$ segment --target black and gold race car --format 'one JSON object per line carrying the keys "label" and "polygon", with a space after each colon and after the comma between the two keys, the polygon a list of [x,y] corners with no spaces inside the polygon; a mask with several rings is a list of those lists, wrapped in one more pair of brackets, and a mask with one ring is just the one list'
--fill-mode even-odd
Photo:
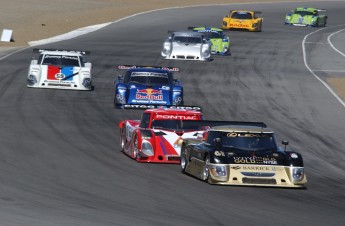
{"label": "black and gold race car", "polygon": [[275,138],[274,131],[266,127],[265,123],[259,122],[224,122],[224,125],[217,126],[207,125],[207,121],[204,121],[202,126],[210,128],[198,139],[184,139],[182,143],[181,152],[181,168],[183,173],[189,174],[211,184],[237,185],[260,186],[295,187],[304,187],[307,181],[304,169],[302,155],[294,151],[286,151],[288,141],[282,141],[283,147],[277,146]]}

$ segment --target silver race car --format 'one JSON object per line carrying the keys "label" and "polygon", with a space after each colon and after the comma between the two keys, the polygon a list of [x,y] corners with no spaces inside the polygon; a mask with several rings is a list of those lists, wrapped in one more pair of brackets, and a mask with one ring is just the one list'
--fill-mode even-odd
{"label": "silver race car", "polygon": [[33,52],[39,54],[38,59],[33,58],[29,68],[27,80],[27,87],[38,88],[70,89],[75,90],[91,90],[92,88],[91,72],[92,64],[89,62],[85,62],[83,56],[90,53],[85,51],[65,50],[34,49]]}
{"label": "silver race car", "polygon": [[191,31],[181,31],[177,32],[172,32],[170,36],[166,40],[163,45],[163,49],[161,54],[165,59],[188,60],[193,60],[206,61],[210,60],[212,43],[205,38],[203,34]]}

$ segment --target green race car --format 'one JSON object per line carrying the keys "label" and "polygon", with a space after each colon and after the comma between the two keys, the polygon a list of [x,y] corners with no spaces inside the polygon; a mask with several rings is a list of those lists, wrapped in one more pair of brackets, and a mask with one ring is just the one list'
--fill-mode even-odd
{"label": "green race car", "polygon": [[225,55],[230,55],[230,38],[224,34],[223,30],[219,28],[209,27],[204,27],[189,27],[188,29],[196,32],[203,33],[206,39],[210,40],[212,44],[211,51],[212,54]]}
{"label": "green race car", "polygon": [[305,26],[322,27],[326,26],[327,21],[326,10],[314,8],[298,7],[290,13],[286,14],[285,19],[285,24],[287,24],[297,26]]}

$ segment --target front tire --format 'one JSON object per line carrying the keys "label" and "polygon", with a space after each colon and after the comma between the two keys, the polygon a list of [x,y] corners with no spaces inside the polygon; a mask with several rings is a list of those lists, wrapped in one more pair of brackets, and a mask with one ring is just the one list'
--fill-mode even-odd
{"label": "front tire", "polygon": [[138,157],[138,151],[139,153],[138,144],[138,139],[137,135],[134,139],[134,147],[132,151],[132,155],[131,157],[136,160]]}
{"label": "front tire", "polygon": [[209,167],[210,161],[210,157],[208,156],[206,156],[204,168],[202,173],[201,178],[203,181],[207,182],[210,176]]}
{"label": "front tire", "polygon": [[121,146],[121,150],[123,153],[125,144],[126,138],[126,133],[125,129],[121,129],[120,142]]}
{"label": "front tire", "polygon": [[183,145],[181,149],[181,159],[180,163],[181,171],[182,173],[186,173],[187,160],[186,156],[185,145]]}

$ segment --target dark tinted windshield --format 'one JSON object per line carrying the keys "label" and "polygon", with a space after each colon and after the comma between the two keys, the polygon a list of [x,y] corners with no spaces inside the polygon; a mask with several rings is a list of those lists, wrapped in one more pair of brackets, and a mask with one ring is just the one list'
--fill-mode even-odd
{"label": "dark tinted windshield", "polygon": [[202,39],[201,37],[185,36],[174,36],[173,42],[174,40],[174,42],[183,43],[188,43],[195,44],[202,43]]}
{"label": "dark tinted windshield", "polygon": [[223,37],[221,32],[219,32],[211,31],[213,32],[209,31],[197,31],[200,33],[204,34],[205,38],[210,39],[218,39]]}
{"label": "dark tinted windshield", "polygon": [[170,78],[169,73],[148,72],[128,72],[126,74],[124,82],[127,83],[136,83],[145,85],[149,86],[160,85],[168,85],[172,84],[172,82]]}
{"label": "dark tinted windshield", "polygon": [[302,17],[308,15],[318,15],[316,13],[308,11],[296,11],[293,13],[301,15]]}
{"label": "dark tinted windshield", "polygon": [[224,147],[230,147],[248,150],[249,150],[255,149],[253,150],[261,149],[259,150],[268,149],[277,149],[276,144],[274,138],[273,133],[247,133],[221,132],[217,132],[216,136],[214,136],[214,138],[218,137],[221,138],[221,145]]}
{"label": "dark tinted windshield", "polygon": [[184,130],[200,130],[200,126],[196,125],[198,124],[191,125],[193,124],[186,124],[181,120],[155,120],[153,121],[152,122],[152,128],[155,129],[155,128],[158,129],[177,130],[181,131]]}
{"label": "dark tinted windshield", "polygon": [[44,55],[42,62],[43,65],[51,65],[68,66],[75,66],[79,67],[80,65],[78,56],[74,56],[56,55]]}
{"label": "dark tinted windshield", "polygon": [[231,18],[236,19],[252,19],[252,14],[251,14],[247,12],[234,12],[231,16]]}

